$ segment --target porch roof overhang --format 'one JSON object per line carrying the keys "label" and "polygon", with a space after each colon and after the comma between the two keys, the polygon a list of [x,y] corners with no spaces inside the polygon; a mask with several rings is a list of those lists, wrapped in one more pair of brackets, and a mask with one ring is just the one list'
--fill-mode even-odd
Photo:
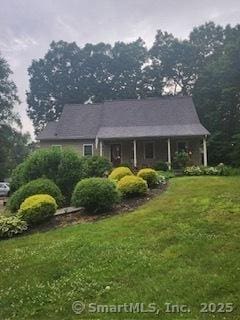
{"label": "porch roof overhang", "polygon": [[97,134],[97,139],[104,139],[125,138],[135,138],[158,137],[172,137],[195,136],[203,136],[211,134],[200,124],[187,124],[185,125],[172,125],[150,126],[142,126],[110,127],[101,127]]}

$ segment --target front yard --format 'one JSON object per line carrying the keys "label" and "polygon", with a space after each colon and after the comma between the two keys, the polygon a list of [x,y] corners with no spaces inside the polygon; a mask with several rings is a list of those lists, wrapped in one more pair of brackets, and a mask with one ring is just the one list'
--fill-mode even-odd
{"label": "front yard", "polygon": [[[0,264],[0,319],[98,319],[240,319],[239,303],[240,261],[239,229],[240,225],[240,177],[184,177],[172,179],[167,191],[133,212],[116,216],[93,223],[88,223],[21,237],[0,242],[1,257]],[[159,314],[147,313],[88,313],[88,303],[107,304],[144,303],[146,308],[149,303],[155,303],[160,309]],[[166,303],[188,306],[187,312],[175,313],[166,313]],[[222,307],[213,312],[201,313],[202,303],[223,303]],[[82,315],[76,314],[72,311],[72,303],[77,300],[82,302],[86,305]],[[226,303],[233,303],[233,312],[226,313]]]}

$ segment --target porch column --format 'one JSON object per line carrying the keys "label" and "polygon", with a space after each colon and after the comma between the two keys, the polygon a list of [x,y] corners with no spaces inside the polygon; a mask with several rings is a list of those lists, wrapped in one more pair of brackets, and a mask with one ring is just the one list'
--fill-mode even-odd
{"label": "porch column", "polygon": [[171,170],[171,144],[170,139],[169,137],[167,142],[168,144],[168,169]]}
{"label": "porch column", "polygon": [[137,165],[137,148],[136,141],[134,138],[133,142],[134,152],[134,166],[136,169]]}
{"label": "porch column", "polygon": [[204,136],[203,141],[203,154],[204,166],[207,166],[207,142],[206,144],[207,140],[206,136]]}
{"label": "porch column", "polygon": [[95,147],[97,150],[98,146],[98,138],[96,136],[95,143]]}
{"label": "porch column", "polygon": [[100,141],[100,155],[102,158],[103,154],[103,144],[101,139]]}

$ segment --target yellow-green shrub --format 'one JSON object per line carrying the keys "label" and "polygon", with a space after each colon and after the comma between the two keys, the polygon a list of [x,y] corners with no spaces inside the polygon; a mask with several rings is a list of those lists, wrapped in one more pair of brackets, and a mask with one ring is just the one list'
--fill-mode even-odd
{"label": "yellow-green shrub", "polygon": [[110,179],[111,177],[111,179],[119,181],[122,178],[126,176],[132,176],[133,174],[131,170],[127,167],[118,167],[114,169],[109,176]]}
{"label": "yellow-green shrub", "polygon": [[142,178],[146,181],[147,181],[148,186],[151,187],[158,184],[158,176],[157,172],[153,169],[149,168],[144,168],[146,169],[142,169],[138,172],[137,176]]}
{"label": "yellow-green shrub", "polygon": [[54,182],[48,179],[42,178],[38,178],[40,179],[33,180],[19,188],[16,192],[14,192],[8,202],[8,207],[12,213],[15,213],[19,209],[22,202],[27,198],[33,195],[42,194],[47,194],[52,196],[60,207],[63,201],[63,197],[60,190]]}
{"label": "yellow-green shrub", "polygon": [[148,189],[147,182],[143,179],[140,177],[138,177],[133,175],[131,176],[126,176],[121,179],[118,183],[118,187],[120,191],[124,196],[128,197],[132,197],[146,194]]}
{"label": "yellow-green shrub", "polygon": [[18,212],[18,215],[21,219],[25,221],[30,225],[35,225],[51,218],[54,214],[56,212],[57,206],[55,199],[51,196],[46,194],[37,194],[39,195],[34,195],[29,197],[22,203]]}

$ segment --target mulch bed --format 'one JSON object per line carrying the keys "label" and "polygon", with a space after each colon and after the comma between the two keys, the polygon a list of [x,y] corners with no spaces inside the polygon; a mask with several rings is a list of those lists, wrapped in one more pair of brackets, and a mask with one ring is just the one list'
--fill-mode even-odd
{"label": "mulch bed", "polygon": [[144,197],[138,197],[129,199],[125,199],[115,206],[112,211],[104,214],[86,214],[82,208],[79,212],[70,213],[62,214],[54,217],[49,221],[38,226],[30,229],[26,233],[34,233],[40,231],[47,231],[52,229],[66,226],[70,225],[86,223],[98,221],[98,220],[107,218],[120,213],[127,213],[133,211],[140,206],[144,204],[156,196],[160,194],[166,190],[168,183],[158,188],[153,189],[149,190],[148,194]]}

